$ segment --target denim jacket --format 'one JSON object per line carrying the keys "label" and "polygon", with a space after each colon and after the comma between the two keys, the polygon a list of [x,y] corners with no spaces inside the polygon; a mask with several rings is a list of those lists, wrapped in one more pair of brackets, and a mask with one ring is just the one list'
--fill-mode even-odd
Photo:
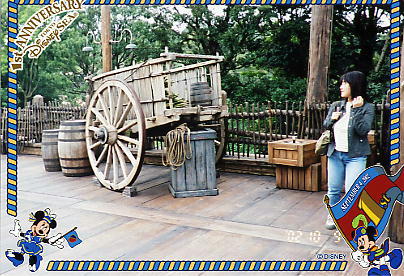
{"label": "denim jacket", "polygon": [[[371,152],[367,136],[368,133],[371,129],[374,118],[374,105],[370,103],[365,102],[363,106],[355,108],[351,108],[351,111],[348,126],[348,154],[350,158],[370,155]],[[336,121],[331,119],[333,111],[336,111],[336,107],[340,107],[340,112],[342,112],[340,118],[345,114],[346,110],[346,99],[334,102],[330,107],[326,118],[323,125],[324,128],[332,130],[333,126]],[[327,156],[330,157],[335,149],[335,143],[333,140],[328,147]]]}

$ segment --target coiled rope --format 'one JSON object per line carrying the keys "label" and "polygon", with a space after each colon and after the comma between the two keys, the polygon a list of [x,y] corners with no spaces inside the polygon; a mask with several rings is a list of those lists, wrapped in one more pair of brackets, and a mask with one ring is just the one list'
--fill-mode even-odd
{"label": "coiled rope", "polygon": [[164,143],[165,147],[162,156],[162,162],[164,166],[171,166],[174,170],[183,165],[186,159],[191,159],[192,155],[192,151],[191,147],[190,138],[191,135],[190,130],[185,123],[175,129],[168,132],[164,139]]}

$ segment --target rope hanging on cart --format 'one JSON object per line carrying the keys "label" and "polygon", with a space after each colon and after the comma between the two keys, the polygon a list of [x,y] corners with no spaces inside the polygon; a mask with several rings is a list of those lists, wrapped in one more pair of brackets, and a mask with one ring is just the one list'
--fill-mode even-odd
{"label": "rope hanging on cart", "polygon": [[183,165],[186,159],[191,159],[192,155],[191,143],[190,142],[190,130],[185,123],[175,129],[168,132],[164,138],[164,142],[165,146],[162,157],[162,161],[164,166],[171,166],[174,170]]}

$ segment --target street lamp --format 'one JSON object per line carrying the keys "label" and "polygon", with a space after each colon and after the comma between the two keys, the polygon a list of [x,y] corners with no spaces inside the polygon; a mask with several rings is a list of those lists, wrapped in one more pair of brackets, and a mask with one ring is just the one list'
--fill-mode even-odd
{"label": "street lamp", "polygon": [[133,37],[132,32],[128,29],[126,28],[121,31],[120,32],[121,35],[119,40],[116,41],[110,40],[110,43],[117,43],[121,42],[123,38],[123,34],[125,31],[129,33],[130,37],[130,43],[125,46],[125,49],[131,50],[129,49],[135,49],[136,47],[137,46],[133,43],[132,42]]}
{"label": "street lamp", "polygon": [[97,44],[101,44],[101,41],[96,41],[96,40],[95,36],[93,32],[89,31],[86,36],[86,46],[82,48],[82,51],[85,52],[90,52],[94,50],[92,46],[89,46],[88,35],[91,35],[93,38],[93,42]]}
{"label": "street lamp", "polygon": [[[119,40],[109,40],[109,46],[114,43],[119,43],[121,42],[123,38],[123,33],[128,32],[130,36],[130,43],[125,46],[126,51],[127,50],[132,50],[137,48],[135,44],[133,42],[132,44],[133,37],[132,32],[128,29],[126,28],[121,31],[117,31],[120,32],[120,36]],[[93,39],[93,42],[97,44],[102,44],[102,40],[100,41],[96,41],[95,34],[90,31],[89,31],[86,36],[86,44],[82,49],[83,52],[90,52],[94,50],[93,46],[89,46],[89,43],[88,36],[91,35]],[[112,57],[108,55],[104,56],[104,51],[103,54],[103,58],[106,59],[106,65],[111,64]],[[104,72],[110,71],[110,68],[106,67],[108,68],[104,68]]]}

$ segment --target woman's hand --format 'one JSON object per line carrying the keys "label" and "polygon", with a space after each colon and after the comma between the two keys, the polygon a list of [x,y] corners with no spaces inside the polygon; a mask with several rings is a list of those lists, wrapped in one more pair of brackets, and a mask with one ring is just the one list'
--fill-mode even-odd
{"label": "woman's hand", "polygon": [[338,120],[341,115],[341,112],[333,112],[331,118],[331,120],[336,120],[334,121]]}
{"label": "woman's hand", "polygon": [[361,96],[357,96],[359,97],[354,98],[352,102],[352,107],[355,108],[363,106],[364,102],[363,98]]}

